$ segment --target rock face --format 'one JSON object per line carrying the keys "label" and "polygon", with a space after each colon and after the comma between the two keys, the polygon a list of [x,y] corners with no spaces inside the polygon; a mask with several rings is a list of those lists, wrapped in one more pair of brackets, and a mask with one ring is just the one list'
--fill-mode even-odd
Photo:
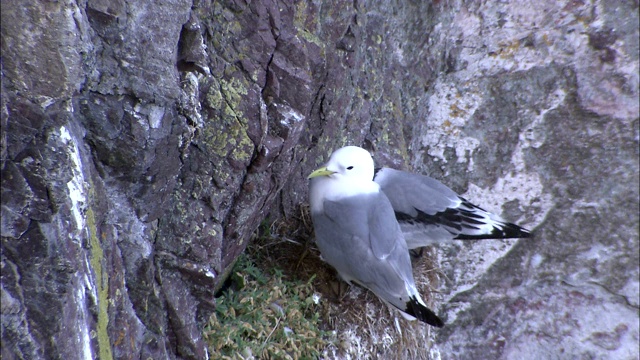
{"label": "rock face", "polygon": [[2,227],[2,358],[207,358],[201,329],[215,305],[214,292],[264,216],[289,216],[306,200],[306,175],[339,146],[356,143],[375,151],[377,164],[411,169],[441,179],[468,199],[536,231],[536,238],[524,242],[443,243],[436,251],[444,277],[435,300],[448,325],[436,334],[432,355],[447,358],[637,358],[639,294],[639,237],[638,2],[583,1],[494,4],[447,2],[354,3],[165,1],[89,1],[81,2],[2,2]]}
{"label": "rock face", "polygon": [[413,164],[416,169],[449,175],[448,182],[467,192],[463,195],[535,230],[535,239],[515,243],[487,242],[472,244],[448,244],[439,249],[440,262],[447,279],[442,300],[449,326],[435,337],[442,358],[608,358],[631,359],[638,357],[639,328],[638,149],[638,2],[567,3],[550,1],[529,6],[522,3],[460,6],[441,16],[430,37],[437,39],[433,49],[449,49],[451,68],[434,82],[432,93],[423,98],[428,113],[414,132],[422,135],[412,138]]}

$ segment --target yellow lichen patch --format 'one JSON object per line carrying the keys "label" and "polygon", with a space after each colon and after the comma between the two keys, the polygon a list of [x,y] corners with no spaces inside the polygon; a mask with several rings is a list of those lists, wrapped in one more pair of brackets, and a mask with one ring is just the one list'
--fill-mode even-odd
{"label": "yellow lichen patch", "polygon": [[248,93],[247,83],[242,79],[233,78],[230,80],[221,79],[212,85],[206,95],[206,102],[207,106],[218,111],[216,116],[208,119],[202,131],[202,138],[205,143],[209,145],[211,150],[216,154],[223,158],[229,156],[232,160],[245,163],[248,163],[253,154],[253,143],[249,137],[246,130],[248,121],[240,109],[243,100]]}
{"label": "yellow lichen patch", "polygon": [[233,160],[245,163],[249,162],[253,154],[253,150],[254,148],[253,143],[246,132],[246,128],[238,129],[236,141],[237,146],[232,149],[230,156]]}
{"label": "yellow lichen patch", "polygon": [[216,81],[209,89],[205,97],[206,105],[207,106],[213,109],[221,109],[223,101],[222,94],[220,91],[219,85]]}
{"label": "yellow lichen patch", "polygon": [[308,42],[314,44],[322,49],[322,56],[324,56],[324,52],[325,44],[320,39],[314,31],[317,27],[318,21],[316,16],[309,16],[310,12],[314,14],[314,10],[309,11],[309,5],[307,1],[296,2],[294,21],[294,25],[297,31],[297,35]]}
{"label": "yellow lichen patch", "polygon": [[512,42],[504,44],[499,44],[503,47],[500,50],[499,54],[500,58],[504,59],[508,59],[513,57],[520,47],[520,42],[518,41],[512,41]]}
{"label": "yellow lichen patch", "polygon": [[305,28],[305,20],[307,19],[308,7],[308,3],[305,1],[301,1],[303,2],[298,2],[295,7],[294,21],[294,25],[296,29],[300,30]]}
{"label": "yellow lichen patch", "polygon": [[[449,108],[450,112],[450,114],[449,112],[450,117],[454,117],[454,118],[458,117],[462,117],[466,115],[467,113],[464,109],[460,108],[457,104],[451,104]],[[451,124],[448,120],[445,121]]]}
{"label": "yellow lichen patch", "polygon": [[224,79],[220,79],[220,90],[226,101],[232,109],[230,110],[235,111],[241,103],[243,99],[248,93],[248,84],[246,80],[235,77],[228,81]]}
{"label": "yellow lichen patch", "polygon": [[108,296],[109,282],[108,275],[103,270],[102,264],[104,259],[104,253],[101,244],[100,239],[98,238],[94,212],[90,207],[86,212],[87,225],[89,232],[89,239],[91,247],[91,254],[90,263],[95,275],[98,299],[98,317],[96,335],[98,340],[99,354],[99,359],[113,359],[109,335],[107,329],[109,323],[108,312]]}

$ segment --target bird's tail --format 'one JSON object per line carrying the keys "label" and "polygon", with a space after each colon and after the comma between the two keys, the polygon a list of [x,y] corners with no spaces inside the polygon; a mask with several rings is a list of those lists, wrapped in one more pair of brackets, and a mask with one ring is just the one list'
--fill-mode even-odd
{"label": "bird's tail", "polygon": [[444,327],[444,322],[430,309],[418,298],[415,295],[410,297],[410,300],[406,304],[405,308],[403,311],[419,320],[436,327]]}

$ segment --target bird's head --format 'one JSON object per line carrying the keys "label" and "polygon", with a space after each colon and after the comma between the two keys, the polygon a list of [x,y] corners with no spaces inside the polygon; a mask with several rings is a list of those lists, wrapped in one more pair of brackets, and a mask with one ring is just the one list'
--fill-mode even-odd
{"label": "bird's head", "polygon": [[324,176],[339,180],[372,181],[374,174],[374,163],[371,154],[364,149],[356,146],[347,146],[334,151],[326,165],[316,170],[309,175],[308,179]]}

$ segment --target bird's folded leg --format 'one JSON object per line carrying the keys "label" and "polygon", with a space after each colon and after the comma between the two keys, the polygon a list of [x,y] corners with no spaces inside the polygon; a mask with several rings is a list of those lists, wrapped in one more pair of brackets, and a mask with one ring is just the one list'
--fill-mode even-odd
{"label": "bird's folded leg", "polygon": [[307,238],[304,243],[303,248],[303,250],[297,262],[295,268],[296,273],[297,271],[303,262],[304,259],[309,252],[309,250],[310,238]]}
{"label": "bird's folded leg", "polygon": [[346,282],[339,279],[332,281],[329,282],[329,285],[332,291],[340,303],[341,302],[342,302],[348,293],[349,292],[350,284]]}

